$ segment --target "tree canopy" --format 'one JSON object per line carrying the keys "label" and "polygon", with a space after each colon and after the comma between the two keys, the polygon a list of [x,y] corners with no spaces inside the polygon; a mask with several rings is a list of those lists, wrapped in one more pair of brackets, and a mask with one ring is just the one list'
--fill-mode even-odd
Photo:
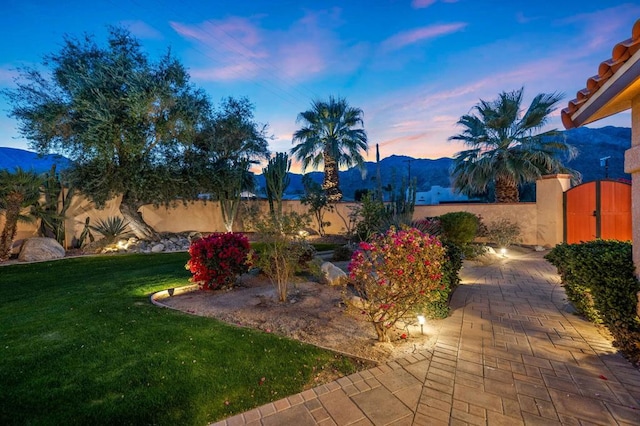
{"label": "tree canopy", "polygon": [[311,109],[300,113],[297,120],[304,125],[293,134],[293,143],[299,143],[290,150],[293,157],[302,162],[303,173],[310,165],[317,169],[321,163],[324,167],[324,178],[322,186],[330,203],[342,200],[342,193],[339,186],[339,166],[350,167],[356,165],[362,169],[364,165],[364,160],[361,151],[368,151],[368,142],[363,120],[363,112],[360,108],[351,107],[344,98],[335,98],[331,96],[327,101],[313,101]]}
{"label": "tree canopy", "polygon": [[543,175],[554,173],[569,173],[579,178],[579,173],[564,166],[562,161],[571,159],[577,154],[576,150],[563,139],[556,130],[540,132],[547,123],[549,116],[555,109],[562,96],[556,93],[537,95],[526,110],[522,110],[523,88],[512,92],[501,92],[497,99],[489,102],[482,100],[475,106],[472,114],[463,115],[458,122],[464,131],[448,139],[462,142],[471,148],[456,154],[452,170],[453,184],[455,189],[467,195],[485,194],[490,186],[495,187],[496,202],[519,202],[518,184],[533,182]]}
{"label": "tree canopy", "polygon": [[189,76],[182,64],[168,52],[154,63],[142,51],[140,43],[126,30],[114,27],[109,32],[106,46],[99,46],[90,35],[80,38],[66,36],[61,51],[46,56],[43,62],[46,74],[34,68],[21,69],[14,89],[4,91],[12,106],[10,115],[18,120],[20,134],[29,140],[30,147],[43,154],[53,152],[61,153],[74,161],[69,176],[75,187],[99,206],[119,195],[123,195],[120,210],[138,237],[149,237],[155,234],[144,222],[138,210],[144,203],[168,204],[185,191],[188,181],[184,176],[184,152],[210,112],[208,97],[189,82]]}
{"label": "tree canopy", "polygon": [[220,106],[209,115],[197,133],[192,148],[185,155],[190,166],[189,176],[193,191],[212,194],[220,202],[225,226],[228,231],[232,231],[233,222],[236,216],[242,191],[253,189],[254,184],[253,175],[249,170],[251,165],[261,160],[265,160],[269,158],[267,126],[256,122],[253,113],[254,107],[246,97],[237,99],[230,97],[223,100]]}

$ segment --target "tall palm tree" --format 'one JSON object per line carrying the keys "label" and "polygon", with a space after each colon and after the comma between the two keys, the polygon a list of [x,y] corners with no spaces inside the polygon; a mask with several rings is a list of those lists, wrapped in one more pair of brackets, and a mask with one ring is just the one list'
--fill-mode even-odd
{"label": "tall palm tree", "polygon": [[543,175],[553,173],[569,173],[579,180],[579,173],[564,166],[562,160],[571,160],[578,152],[562,138],[556,130],[552,130],[538,133],[547,123],[550,113],[554,111],[562,96],[556,93],[546,94],[537,94],[526,111],[522,110],[523,88],[512,92],[502,92],[496,100],[489,102],[482,100],[474,107],[474,113],[462,116],[457,124],[464,128],[462,133],[449,138],[449,140],[460,141],[471,148],[456,154],[452,168],[453,185],[456,190],[468,195],[485,194],[489,186],[495,185],[495,197],[497,203],[519,202],[518,184],[533,182]]}
{"label": "tall palm tree", "polygon": [[293,143],[299,142],[291,151],[292,156],[302,162],[302,172],[311,164],[315,170],[322,163],[324,167],[324,178],[322,186],[329,202],[336,202],[342,200],[342,193],[339,187],[339,166],[350,167],[356,165],[362,169],[364,165],[364,159],[360,151],[368,151],[367,135],[363,128],[363,110],[349,106],[345,99],[330,96],[328,101],[314,101],[310,110],[300,113],[297,121],[303,123],[303,127],[296,131],[293,136]]}
{"label": "tall palm tree", "polygon": [[38,202],[40,195],[40,187],[43,183],[43,179],[39,175],[32,171],[25,171],[18,167],[13,174],[5,169],[0,171],[0,212],[4,212],[5,220],[4,226],[0,235],[0,262],[8,260],[11,254],[12,247],[17,230],[17,225],[18,221],[27,221],[31,218],[22,214],[22,210]]}

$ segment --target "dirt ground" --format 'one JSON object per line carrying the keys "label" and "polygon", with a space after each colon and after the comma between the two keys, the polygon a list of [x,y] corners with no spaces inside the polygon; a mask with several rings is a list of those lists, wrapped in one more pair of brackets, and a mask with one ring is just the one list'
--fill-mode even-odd
{"label": "dirt ground", "polygon": [[[343,302],[340,287],[333,287],[313,281],[302,281],[290,284],[288,302],[279,302],[275,289],[266,276],[246,274],[241,277],[239,285],[229,290],[215,291],[196,290],[158,300],[165,305],[192,314],[216,318],[231,324],[262,330],[268,333],[274,333],[360,358],[381,362],[403,357],[415,352],[431,349],[434,344],[439,321],[428,321],[422,335],[418,323],[393,330],[393,343],[378,343],[373,326],[364,320],[360,312],[346,306]],[[407,339],[399,339],[403,332],[407,335]],[[346,263],[336,263],[340,267],[346,267]]]}

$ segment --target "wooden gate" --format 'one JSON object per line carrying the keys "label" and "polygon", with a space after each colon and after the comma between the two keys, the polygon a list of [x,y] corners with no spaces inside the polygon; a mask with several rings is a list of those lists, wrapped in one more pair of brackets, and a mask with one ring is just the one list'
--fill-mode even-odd
{"label": "wooden gate", "polygon": [[631,223],[631,185],[623,182],[607,180],[602,180],[585,183],[570,189],[564,193],[564,241],[568,243],[576,243],[593,240],[599,238],[604,239],[631,240],[632,236]]}

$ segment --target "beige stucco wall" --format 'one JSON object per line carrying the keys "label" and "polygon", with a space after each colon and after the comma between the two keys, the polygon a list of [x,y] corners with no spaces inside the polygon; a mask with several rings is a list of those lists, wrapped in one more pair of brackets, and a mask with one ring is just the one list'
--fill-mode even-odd
{"label": "beige stucco wall", "polygon": [[[480,215],[486,224],[501,218],[506,218],[520,225],[522,236],[521,243],[531,245],[553,246],[562,241],[563,232],[562,201],[562,194],[569,186],[567,175],[560,175],[545,178],[538,182],[538,203],[490,204],[449,204],[422,206],[415,206],[414,220],[437,216],[450,212],[465,211]],[[189,231],[212,232],[224,232],[224,228],[218,202],[207,202],[199,201],[185,204],[179,203],[170,207],[155,207],[147,204],[140,210],[144,218],[157,232],[182,232]],[[68,210],[66,223],[67,231],[66,245],[70,246],[74,236],[78,237],[82,232],[86,218],[90,217],[90,223],[95,224],[98,220],[120,215],[118,210],[119,198],[108,202],[103,209],[97,209],[84,197],[76,196]],[[327,212],[324,219],[331,224],[325,228],[328,234],[338,234],[346,232],[348,216],[355,203],[339,203],[333,212]],[[307,208],[298,201],[285,201],[282,206],[285,212],[294,211],[301,213],[307,212]],[[20,224],[18,239],[34,236],[37,228],[36,224]],[[243,220],[247,212],[240,208],[239,216],[234,226],[235,231],[244,231]],[[267,201],[258,201],[257,204],[262,211],[266,211],[268,207]],[[0,215],[0,227],[4,218]],[[315,229],[315,221],[310,226]]]}

